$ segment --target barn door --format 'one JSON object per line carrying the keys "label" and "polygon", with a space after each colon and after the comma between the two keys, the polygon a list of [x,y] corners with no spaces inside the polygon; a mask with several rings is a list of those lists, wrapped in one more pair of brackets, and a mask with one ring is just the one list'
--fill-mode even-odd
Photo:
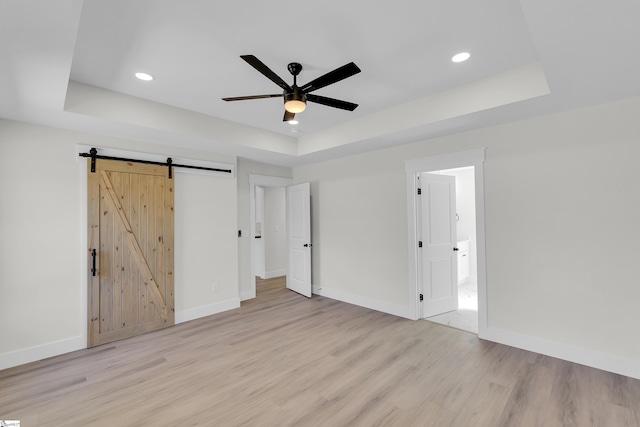
{"label": "barn door", "polygon": [[173,180],[168,179],[167,167],[131,163],[120,161],[97,160],[95,172],[88,171],[88,248],[89,252],[88,329],[88,347],[94,346],[174,325],[173,243],[174,237],[173,202]]}

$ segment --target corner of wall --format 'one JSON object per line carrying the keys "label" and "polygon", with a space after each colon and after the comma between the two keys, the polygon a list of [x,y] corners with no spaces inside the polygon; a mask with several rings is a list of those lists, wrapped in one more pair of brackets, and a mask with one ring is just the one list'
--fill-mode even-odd
{"label": "corner of wall", "polygon": [[175,324],[178,324],[219,313],[240,307],[240,298],[233,298],[228,300],[213,304],[198,307],[178,312],[175,313]]}
{"label": "corner of wall", "polygon": [[312,289],[313,294],[322,296],[369,309],[416,321],[415,313],[407,306],[403,306],[387,302],[352,294],[322,286],[313,286]]}

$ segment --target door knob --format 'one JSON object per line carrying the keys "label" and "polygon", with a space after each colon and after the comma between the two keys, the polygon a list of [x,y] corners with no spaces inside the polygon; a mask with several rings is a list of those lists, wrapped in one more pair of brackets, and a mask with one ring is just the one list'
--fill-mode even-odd
{"label": "door knob", "polygon": [[307,243],[302,246],[306,247],[312,247],[312,244],[311,243]]}
{"label": "door knob", "polygon": [[457,251],[455,252],[459,251],[459,248],[455,247],[454,246],[453,251]]}

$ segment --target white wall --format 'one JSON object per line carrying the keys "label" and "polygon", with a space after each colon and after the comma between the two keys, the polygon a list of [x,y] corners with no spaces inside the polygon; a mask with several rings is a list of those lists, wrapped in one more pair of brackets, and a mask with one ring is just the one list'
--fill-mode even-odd
{"label": "white wall", "polygon": [[[73,142],[65,139],[65,132],[55,131],[49,134],[48,129],[0,120],[0,343],[0,363],[3,354],[82,336],[84,324],[80,316],[82,303],[81,276],[81,257],[85,254],[80,245],[80,225],[82,221],[80,205],[80,186]],[[1,362],[0,369],[7,366]]]}
{"label": "white wall", "polygon": [[265,213],[263,235],[265,250],[266,276],[269,278],[285,275],[287,267],[285,216],[286,212],[285,197],[285,189],[282,187],[264,187],[264,203]]}
{"label": "white wall", "polygon": [[[104,147],[234,164],[235,157],[170,148],[138,141],[98,136],[4,120],[0,121],[0,369],[81,348],[86,347],[86,254],[82,237],[86,232],[86,192],[82,185],[87,160],[79,158],[76,153],[77,145]],[[236,178],[176,173],[175,226],[176,231],[175,270],[176,318],[184,320],[239,305],[237,279],[238,266],[235,231],[237,220]],[[219,281],[220,290],[214,294],[211,281]]]}
{"label": "white wall", "polygon": [[237,236],[236,232],[237,216],[236,179],[232,178],[175,173],[175,241],[176,323],[193,319],[239,306],[237,258]]}
{"label": "white wall", "polygon": [[538,351],[554,349],[570,358],[597,366],[603,357],[609,366],[620,364],[628,375],[640,377],[640,348],[637,327],[640,323],[638,272],[640,221],[640,200],[638,189],[637,163],[640,156],[640,97],[535,119],[450,136],[293,169],[295,182],[310,181],[313,201],[313,281],[316,286],[353,301],[406,306],[409,300],[407,256],[406,189],[403,160],[486,147],[485,179],[488,321],[492,337],[521,346],[534,342]]}
{"label": "white wall", "polygon": [[386,150],[353,157],[349,157],[293,169],[295,182],[309,181],[311,185],[312,249],[312,282],[316,293],[400,315],[410,317],[407,260],[407,232],[404,164],[395,155],[389,156],[393,151]]}

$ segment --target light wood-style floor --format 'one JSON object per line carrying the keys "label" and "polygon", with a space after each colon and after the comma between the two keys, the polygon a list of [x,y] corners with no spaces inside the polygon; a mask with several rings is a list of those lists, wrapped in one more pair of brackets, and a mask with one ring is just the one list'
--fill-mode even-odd
{"label": "light wood-style floor", "polygon": [[21,419],[22,427],[37,426],[349,426],[600,426],[615,427],[640,425],[640,381],[493,343],[481,341],[475,335],[433,323],[407,320],[317,296],[307,299],[283,288],[283,280],[273,279],[258,283],[258,298],[242,304],[241,308],[159,331],[0,372],[0,419]]}

